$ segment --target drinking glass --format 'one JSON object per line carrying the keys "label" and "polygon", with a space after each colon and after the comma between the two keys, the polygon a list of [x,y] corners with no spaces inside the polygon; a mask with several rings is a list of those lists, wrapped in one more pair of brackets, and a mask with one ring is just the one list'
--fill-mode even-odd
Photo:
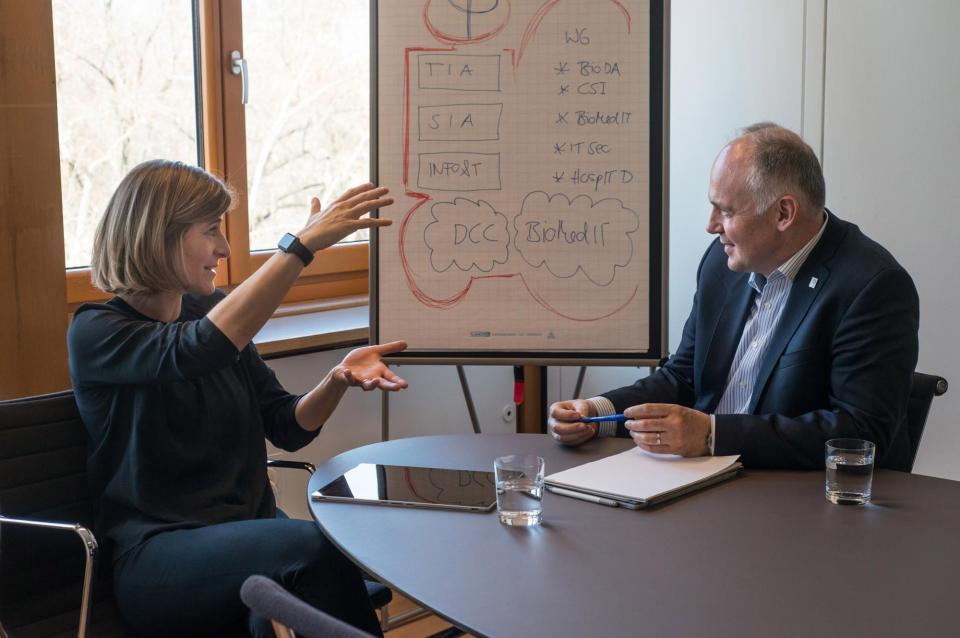
{"label": "drinking glass", "polygon": [[540,524],[542,516],[542,498],[544,486],[544,459],[534,455],[511,455],[496,458],[494,464],[498,512],[501,523],[512,526],[530,526]]}
{"label": "drinking glass", "polygon": [[826,455],[826,475],[825,488],[827,500],[837,504],[864,504],[870,502],[872,489],[872,478],[875,455],[875,444],[861,439],[844,438],[828,440],[825,445]]}

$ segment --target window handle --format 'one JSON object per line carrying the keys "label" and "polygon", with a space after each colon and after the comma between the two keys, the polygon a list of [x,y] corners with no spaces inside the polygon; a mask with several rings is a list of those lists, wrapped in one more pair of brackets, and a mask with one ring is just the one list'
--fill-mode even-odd
{"label": "window handle", "polygon": [[247,62],[241,55],[239,51],[235,50],[230,53],[231,63],[231,72],[235,75],[240,75],[241,79],[242,93],[242,104],[247,105],[249,96],[249,77],[247,67]]}

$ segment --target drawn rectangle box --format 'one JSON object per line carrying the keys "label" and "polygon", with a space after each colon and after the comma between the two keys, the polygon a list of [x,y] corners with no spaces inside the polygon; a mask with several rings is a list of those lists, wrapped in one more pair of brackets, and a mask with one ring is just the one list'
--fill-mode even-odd
{"label": "drawn rectangle box", "polygon": [[451,104],[422,106],[418,107],[418,128],[420,141],[495,141],[500,139],[500,123],[503,107],[502,103],[484,104]]}
{"label": "drawn rectangle box", "polygon": [[441,152],[443,153],[425,153],[417,155],[419,162],[417,183],[419,188],[440,191],[470,191],[501,190],[500,153]]}
{"label": "drawn rectangle box", "polygon": [[423,89],[438,89],[460,91],[500,91],[500,55],[468,55],[452,54],[421,54],[417,56],[418,70],[418,88]]}

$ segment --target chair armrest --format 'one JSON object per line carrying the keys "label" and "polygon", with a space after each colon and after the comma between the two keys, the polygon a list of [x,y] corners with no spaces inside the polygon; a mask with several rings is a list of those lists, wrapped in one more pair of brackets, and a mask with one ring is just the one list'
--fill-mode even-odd
{"label": "chair armrest", "polygon": [[942,396],[947,392],[948,388],[948,384],[947,380],[941,377],[942,378],[938,378],[935,386],[934,393],[937,396]]}
{"label": "chair armrest", "polygon": [[41,520],[12,518],[0,514],[0,525],[7,524],[71,531],[79,536],[84,545],[86,556],[80,612],[80,618],[78,628],[78,638],[85,638],[89,622],[89,612],[91,600],[92,581],[94,560],[98,549],[98,543],[92,531],[77,523],[61,523]]}
{"label": "chair armrest", "polygon": [[298,469],[303,470],[312,475],[316,471],[316,467],[312,464],[307,462],[272,459],[267,459],[267,467],[273,468],[290,469]]}

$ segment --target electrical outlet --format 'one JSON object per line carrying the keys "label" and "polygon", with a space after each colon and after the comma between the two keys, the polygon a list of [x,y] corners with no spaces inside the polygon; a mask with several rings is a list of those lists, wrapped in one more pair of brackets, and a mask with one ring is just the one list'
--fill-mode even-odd
{"label": "electrical outlet", "polygon": [[510,403],[505,405],[502,411],[502,418],[504,422],[509,423],[514,422],[516,414],[516,407],[514,403]]}

